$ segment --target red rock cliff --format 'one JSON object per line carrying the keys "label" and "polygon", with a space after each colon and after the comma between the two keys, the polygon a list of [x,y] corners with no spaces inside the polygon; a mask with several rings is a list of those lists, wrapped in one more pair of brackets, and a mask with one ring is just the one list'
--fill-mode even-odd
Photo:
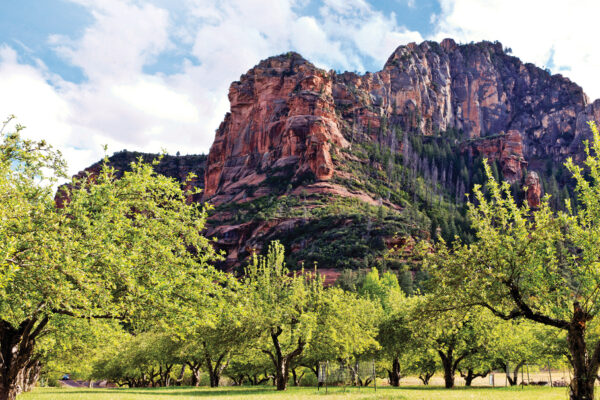
{"label": "red rock cliff", "polygon": [[[321,71],[294,52],[270,58],[260,63],[231,85],[229,95],[231,110],[217,131],[214,143],[209,154],[205,178],[205,198],[217,204],[232,200],[238,201],[268,193],[262,184],[270,174],[288,168],[290,181],[312,174],[317,181],[328,181],[340,174],[331,154],[346,157],[344,150],[355,141],[378,141],[398,152],[401,145],[383,137],[390,126],[431,135],[451,129],[462,130],[465,150],[500,161],[505,178],[511,181],[522,179],[524,168],[537,169],[539,160],[561,161],[568,153],[578,158],[582,155],[582,139],[590,137],[585,121],[600,117],[600,103],[589,104],[581,88],[560,75],[551,75],[543,70],[504,53],[501,44],[487,42],[465,45],[447,39],[440,43],[430,42],[400,46],[390,57],[381,71],[362,75]],[[259,188],[248,192],[247,187]]]}
{"label": "red rock cliff", "polygon": [[294,52],[287,55],[268,59],[256,66],[231,85],[229,95],[231,110],[219,128],[209,154],[205,178],[206,186],[205,197],[217,195],[212,201],[218,203],[234,199],[241,200],[238,196],[248,186],[259,186],[266,178],[265,171],[290,167],[293,171],[293,179],[309,173],[319,180],[328,180],[333,176],[334,168],[331,157],[331,144],[343,147],[348,145],[339,129],[332,93],[333,78],[329,73],[318,69]]}

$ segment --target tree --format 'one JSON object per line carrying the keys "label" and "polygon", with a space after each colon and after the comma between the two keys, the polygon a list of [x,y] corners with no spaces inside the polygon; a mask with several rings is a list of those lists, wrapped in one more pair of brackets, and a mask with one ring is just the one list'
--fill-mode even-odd
{"label": "tree", "polygon": [[507,319],[523,318],[566,331],[569,360],[573,369],[573,378],[570,385],[570,398],[574,400],[593,399],[594,385],[600,361],[600,340],[588,336],[588,326],[596,317],[600,308],[598,297],[600,293],[600,196],[600,134],[594,123],[589,123],[593,133],[593,142],[586,145],[587,157],[582,166],[578,166],[570,158],[565,165],[576,181],[577,212],[568,200],[564,212],[553,212],[546,196],[538,210],[530,210],[526,204],[519,207],[511,194],[509,183],[499,183],[492,178],[489,164],[485,164],[488,180],[486,193],[478,185],[474,189],[476,203],[469,204],[469,212],[478,241],[470,245],[455,243],[451,248],[441,241],[428,262],[430,272],[435,278],[436,284],[445,294],[446,300],[458,305],[480,305],[487,308],[500,318]]}
{"label": "tree", "polygon": [[147,321],[176,317],[192,303],[201,303],[211,292],[211,288],[219,278],[207,264],[217,257],[209,241],[201,235],[206,217],[205,208],[186,202],[186,193],[176,181],[154,173],[151,165],[142,164],[142,160],[132,164],[132,169],[117,180],[115,171],[105,164],[98,173],[75,180],[61,191],[59,208],[54,199],[53,186],[64,173],[64,163],[60,155],[45,143],[22,140],[18,126],[17,131],[3,136],[0,147],[0,400],[13,399],[23,389],[20,380],[28,374],[37,341],[45,333],[54,316],[61,315],[82,318],[117,318],[141,326]]}
{"label": "tree", "polygon": [[551,337],[560,332],[553,328],[539,325],[527,320],[512,320],[508,321],[501,321],[495,325],[493,334],[495,338],[494,345],[489,354],[494,355],[497,360],[496,365],[502,368],[507,374],[507,380],[512,387],[518,383],[518,379],[519,371],[528,363],[534,364],[538,363],[545,364],[549,357],[548,345],[551,341]]}
{"label": "tree", "polygon": [[493,325],[489,313],[477,308],[469,309],[449,310],[441,312],[435,310],[438,300],[432,296],[422,296],[419,305],[414,308],[414,313],[412,317],[413,330],[416,342],[420,342],[421,347],[433,349],[439,356],[444,373],[445,388],[450,388],[454,387],[456,373],[467,359],[487,349],[490,338],[489,334]]}
{"label": "tree", "polygon": [[255,314],[255,325],[261,329],[262,333],[259,345],[264,353],[268,355],[272,362],[275,370],[275,383],[278,390],[286,390],[289,378],[290,368],[297,357],[303,353],[316,327],[317,309],[323,296],[323,284],[318,275],[298,273],[290,273],[284,263],[284,247],[276,241],[271,243],[266,256],[254,256],[252,264],[247,268],[244,283]]}
{"label": "tree", "polygon": [[389,381],[392,386],[399,386],[402,375],[401,371],[402,367],[400,361],[403,353],[409,349],[412,333],[408,325],[409,316],[413,302],[407,297],[401,288],[396,275],[388,270],[380,276],[378,269],[373,267],[364,277],[358,289],[359,294],[380,304],[383,312],[380,313],[377,340],[381,345],[381,354],[389,358],[388,362],[384,363],[388,374]]}
{"label": "tree", "polygon": [[211,299],[211,304],[198,310],[199,314],[205,314],[205,318],[191,321],[193,326],[192,330],[185,336],[180,351],[181,360],[188,365],[192,372],[192,386],[199,386],[199,375],[201,367],[208,372],[210,387],[219,387],[221,375],[228,365],[232,357],[243,352],[243,348],[247,346],[258,337],[259,333],[255,324],[251,304],[237,280],[230,276],[227,282],[217,296]]}
{"label": "tree", "polygon": [[438,361],[439,357],[435,350],[423,344],[413,340],[413,345],[404,355],[405,363],[407,366],[407,371],[417,374],[418,377],[424,385],[428,385],[431,378],[440,368],[439,362]]}
{"label": "tree", "polygon": [[123,332],[119,345],[109,351],[94,364],[94,378],[107,379],[117,383],[121,386],[140,387],[170,386],[174,367],[177,361],[177,351],[179,344],[169,333],[150,331],[135,335]]}
{"label": "tree", "polygon": [[378,303],[358,296],[354,293],[346,292],[336,287],[331,287],[324,290],[316,311],[316,325],[306,349],[298,359],[296,364],[307,367],[318,377],[319,362],[341,360],[348,364],[366,353],[371,353],[379,347],[375,338],[377,334],[377,322],[381,314],[381,309]]}

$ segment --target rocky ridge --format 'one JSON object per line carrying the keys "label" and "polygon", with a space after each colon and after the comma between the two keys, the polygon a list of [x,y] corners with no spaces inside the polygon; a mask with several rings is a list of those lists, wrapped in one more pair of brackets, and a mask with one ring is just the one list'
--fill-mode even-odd
{"label": "rocky ridge", "polygon": [[515,188],[528,187],[522,195],[532,207],[538,207],[544,184],[556,178],[561,186],[567,179],[557,170],[568,155],[580,161],[584,155],[582,140],[591,137],[586,121],[600,119],[600,101],[590,103],[580,87],[566,78],[551,74],[506,53],[500,43],[485,42],[461,45],[448,38],[440,43],[426,42],[397,47],[380,72],[361,74],[320,70],[298,54],[292,52],[264,60],[231,85],[229,93],[231,109],[219,127],[207,159],[195,165],[185,162],[161,172],[179,179],[189,170],[204,171],[203,200],[216,205],[207,234],[216,237],[218,245],[227,252],[226,267],[240,265],[251,252],[260,250],[270,239],[281,239],[290,251],[293,263],[318,261],[323,267],[354,268],[382,261],[382,254],[392,251],[399,236],[431,237],[437,234],[469,236],[461,206],[466,191],[481,179],[480,159],[489,158],[498,176],[514,184]]}

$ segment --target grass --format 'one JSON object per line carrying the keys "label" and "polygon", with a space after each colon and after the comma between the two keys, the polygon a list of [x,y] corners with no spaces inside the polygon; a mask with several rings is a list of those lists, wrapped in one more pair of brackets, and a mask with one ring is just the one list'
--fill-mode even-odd
{"label": "grass", "polygon": [[421,400],[483,399],[488,400],[532,400],[536,399],[553,400],[563,400],[568,398],[567,388],[534,387],[496,388],[470,388],[460,387],[449,390],[438,387],[409,386],[397,388],[386,387],[378,388],[376,393],[372,388],[329,388],[326,395],[323,388],[319,392],[314,388],[290,388],[285,392],[277,392],[271,387],[260,386],[258,387],[224,387],[216,389],[206,388],[184,388],[128,389],[91,389],[69,388],[37,388],[30,392],[18,396],[18,400],[162,400],[173,399],[180,400],[203,399],[226,400],[256,400],[260,399],[277,400],[281,399],[298,400],[309,400],[313,399],[334,400],[348,399],[357,400],[390,400],[394,399]]}

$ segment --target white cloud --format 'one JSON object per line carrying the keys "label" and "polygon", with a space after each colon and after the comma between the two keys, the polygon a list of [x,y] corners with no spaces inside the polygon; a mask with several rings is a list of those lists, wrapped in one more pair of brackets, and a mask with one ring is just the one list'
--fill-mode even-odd
{"label": "white cloud", "polygon": [[465,42],[485,40],[500,40],[505,47],[511,47],[514,54],[526,62],[531,62],[541,67],[548,66],[551,60],[554,64],[552,73],[561,73],[582,86],[592,99],[600,97],[600,81],[597,76],[600,65],[600,52],[596,51],[597,24],[596,19],[600,10],[598,2],[591,0],[584,0],[566,3],[558,0],[530,0],[526,1],[508,0],[490,0],[485,2],[477,0],[441,0],[442,12],[436,17],[437,29],[435,39],[440,40],[446,37],[452,37],[459,41]]}
{"label": "white cloud", "polygon": [[[69,0],[86,8],[94,20],[78,37],[50,34],[48,45],[70,65],[80,68],[87,79],[80,83],[66,82],[48,69],[41,59],[29,66],[19,59],[18,52],[6,46],[0,48],[0,115],[17,114],[20,122],[28,126],[27,135],[46,139],[64,151],[73,174],[101,158],[102,144],[108,144],[110,152],[124,149],[157,152],[164,147],[170,152],[194,153],[207,152],[213,140],[215,131],[229,107],[227,96],[229,84],[262,59],[294,49],[321,68],[364,71],[365,60],[382,64],[398,45],[421,40],[421,35],[396,24],[395,15],[383,15],[364,0],[325,0],[317,15],[304,15],[301,10],[308,4],[306,0],[280,0],[273,2],[258,0],[182,0],[178,2],[163,0]],[[146,67],[152,66],[160,57],[173,52],[186,58],[174,58],[176,73],[151,73]]]}
{"label": "white cloud", "polygon": [[168,30],[168,12],[149,4],[139,6],[126,1],[114,0],[93,1],[87,0],[73,0],[88,8],[95,20],[94,24],[88,27],[81,38],[74,40],[61,35],[50,35],[50,43],[54,45],[57,52],[67,59],[74,65],[82,68],[85,74],[92,80],[101,80],[106,78],[117,79],[126,79],[140,72],[143,66],[150,62],[170,45]]}

